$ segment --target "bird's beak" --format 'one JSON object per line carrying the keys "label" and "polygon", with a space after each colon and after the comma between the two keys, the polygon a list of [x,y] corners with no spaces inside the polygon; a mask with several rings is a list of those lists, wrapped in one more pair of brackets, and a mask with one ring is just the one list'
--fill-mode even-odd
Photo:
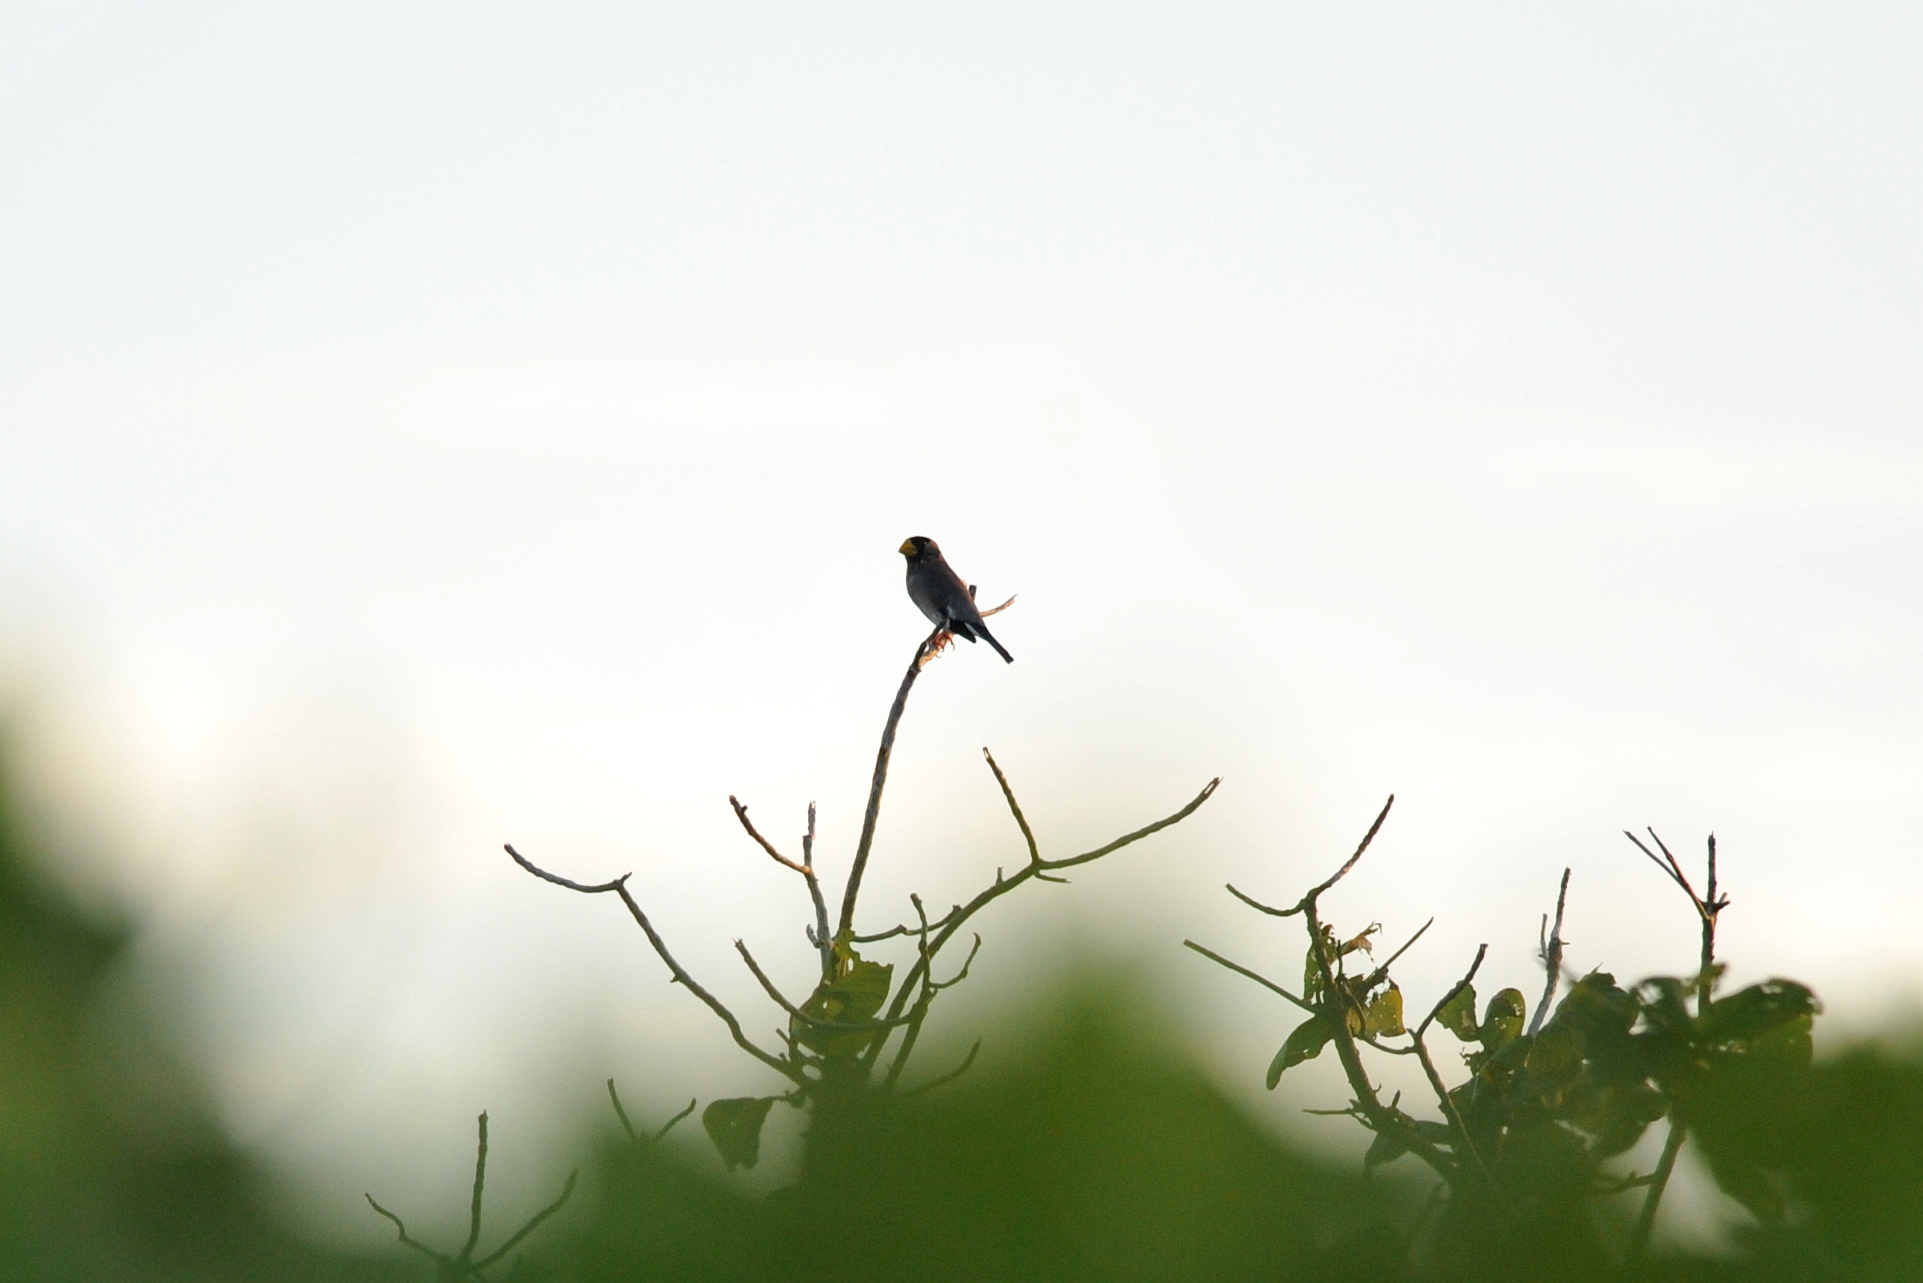
{"label": "bird's beak", "polygon": [[912,539],[903,542],[897,551],[906,556],[913,556],[915,553],[915,547]]}

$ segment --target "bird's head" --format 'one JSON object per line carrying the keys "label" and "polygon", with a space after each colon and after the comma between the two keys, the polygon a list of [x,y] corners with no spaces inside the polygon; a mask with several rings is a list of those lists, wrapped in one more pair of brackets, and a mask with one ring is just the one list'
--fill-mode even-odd
{"label": "bird's head", "polygon": [[903,542],[898,550],[911,564],[925,557],[940,557],[940,550],[934,541],[924,536],[911,536]]}

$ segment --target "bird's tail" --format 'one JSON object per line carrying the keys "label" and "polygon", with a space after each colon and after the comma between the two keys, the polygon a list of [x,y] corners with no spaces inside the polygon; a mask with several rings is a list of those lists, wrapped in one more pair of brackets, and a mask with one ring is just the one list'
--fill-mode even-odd
{"label": "bird's tail", "polygon": [[985,627],[979,624],[973,626],[982,639],[986,641],[1007,663],[1013,663],[1013,657],[989,632]]}

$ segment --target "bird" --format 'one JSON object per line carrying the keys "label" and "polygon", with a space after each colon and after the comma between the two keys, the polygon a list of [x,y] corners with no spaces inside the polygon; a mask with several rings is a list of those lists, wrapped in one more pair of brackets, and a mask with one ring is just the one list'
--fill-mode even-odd
{"label": "bird", "polygon": [[984,640],[1009,664],[1014,658],[989,632],[974,601],[972,592],[945,560],[937,543],[924,536],[911,536],[901,544],[899,551],[906,559],[906,587],[911,600],[932,623],[954,635],[970,641]]}

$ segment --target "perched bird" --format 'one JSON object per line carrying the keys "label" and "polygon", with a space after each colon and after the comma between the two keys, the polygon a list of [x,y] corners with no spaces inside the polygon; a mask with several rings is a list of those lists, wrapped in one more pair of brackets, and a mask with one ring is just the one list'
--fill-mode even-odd
{"label": "perched bird", "polygon": [[932,623],[956,636],[971,641],[984,640],[1007,662],[1012,663],[1012,656],[988,631],[970,590],[946,562],[937,544],[925,536],[913,536],[903,542],[899,550],[906,560],[906,587],[911,600]]}

